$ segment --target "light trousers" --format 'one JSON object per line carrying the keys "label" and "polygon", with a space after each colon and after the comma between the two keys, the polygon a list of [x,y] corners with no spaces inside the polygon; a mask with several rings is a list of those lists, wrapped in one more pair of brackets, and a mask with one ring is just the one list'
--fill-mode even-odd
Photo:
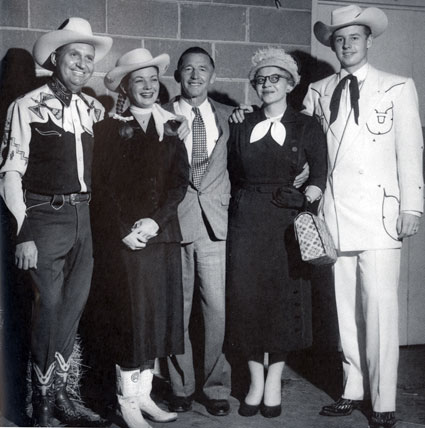
{"label": "light trousers", "polygon": [[340,252],[334,267],[335,289],[341,347],[343,352],[344,398],[355,400],[361,400],[370,396],[374,412],[387,412],[395,410],[398,361],[399,355],[398,318],[398,289],[401,249],[387,249],[356,252]]}
{"label": "light trousers", "polygon": [[230,392],[230,366],[223,353],[223,346],[225,330],[225,263],[226,241],[214,241],[210,239],[207,229],[205,228],[194,242],[182,245],[183,288],[184,308],[184,336],[185,354],[168,357],[168,364],[173,392],[176,396],[187,397],[195,393],[195,375],[193,362],[192,347],[189,335],[189,324],[192,307],[195,283],[199,284],[199,289],[201,300],[201,309],[204,322],[205,333],[204,352],[204,368],[203,393],[209,399],[228,399]]}

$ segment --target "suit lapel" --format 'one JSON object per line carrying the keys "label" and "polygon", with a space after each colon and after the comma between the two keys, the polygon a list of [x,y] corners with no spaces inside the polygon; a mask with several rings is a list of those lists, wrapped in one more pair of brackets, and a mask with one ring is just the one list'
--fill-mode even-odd
{"label": "suit lapel", "polygon": [[221,157],[220,154],[223,149],[223,145],[225,145],[229,137],[228,116],[213,99],[208,99],[211,105],[215,116],[217,126],[219,133],[219,137],[209,158],[209,163],[205,175],[207,175],[209,170],[212,168],[217,158],[221,161]]}
{"label": "suit lapel", "polygon": [[[226,143],[229,136],[228,113],[224,110],[212,99],[208,98],[208,100],[212,107],[214,113],[217,126],[219,133],[219,137],[213,150],[209,158],[209,163],[201,182],[201,187],[208,186],[208,172],[213,168],[216,161],[221,162],[223,158],[222,151],[225,150],[227,157],[227,148]],[[173,112],[178,114],[178,98],[177,98],[166,105],[166,110]],[[192,171],[190,171],[190,181],[193,186],[192,177]]]}
{"label": "suit lapel", "polygon": [[332,95],[339,81],[339,74],[335,74],[327,83],[324,89],[323,94],[319,99],[319,102],[323,117],[323,124],[322,122],[323,129],[327,137],[328,149],[328,153],[332,166],[336,160],[336,158],[340,144],[340,136],[337,132],[336,121],[330,126],[330,104]]}

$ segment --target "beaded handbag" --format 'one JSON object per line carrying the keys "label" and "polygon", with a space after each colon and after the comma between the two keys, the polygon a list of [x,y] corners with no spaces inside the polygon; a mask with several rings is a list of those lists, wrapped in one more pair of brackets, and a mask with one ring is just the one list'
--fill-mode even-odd
{"label": "beaded handbag", "polygon": [[309,263],[316,265],[332,264],[337,260],[337,255],[334,243],[331,235],[325,223],[322,219],[308,211],[303,211],[294,219],[295,234],[299,244],[302,260]]}

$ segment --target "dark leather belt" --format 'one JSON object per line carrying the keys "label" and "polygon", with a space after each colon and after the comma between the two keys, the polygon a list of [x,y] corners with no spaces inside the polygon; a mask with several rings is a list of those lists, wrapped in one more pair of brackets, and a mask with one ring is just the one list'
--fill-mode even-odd
{"label": "dark leather belt", "polygon": [[254,192],[263,193],[268,193],[272,194],[278,189],[282,187],[286,187],[290,185],[289,184],[279,183],[262,183],[256,184],[246,183],[242,183],[241,187],[242,189]]}
{"label": "dark leather belt", "polygon": [[25,191],[25,197],[30,199],[49,202],[54,205],[68,203],[71,205],[75,205],[82,202],[89,202],[91,199],[91,193],[87,192],[88,193],[74,193],[62,195],[45,195],[34,193],[29,191]]}

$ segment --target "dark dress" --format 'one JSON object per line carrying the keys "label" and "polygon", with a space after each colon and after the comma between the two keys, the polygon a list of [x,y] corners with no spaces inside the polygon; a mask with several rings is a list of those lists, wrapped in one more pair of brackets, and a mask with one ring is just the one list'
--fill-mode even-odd
{"label": "dark dress", "polygon": [[310,287],[308,279],[309,268],[301,260],[298,246],[295,239],[293,221],[301,208],[283,208],[274,201],[273,193],[280,187],[291,186],[307,160],[310,167],[310,175],[307,184],[314,184],[323,190],[326,182],[326,141],[318,123],[312,118],[299,113],[288,106],[282,120],[287,132],[283,147],[273,140],[269,131],[262,139],[254,143],[249,142],[251,132],[255,125],[266,118],[262,110],[247,115],[244,123],[232,125],[229,143],[229,169],[232,185],[232,196],[229,214],[228,257],[227,266],[227,307],[228,343],[234,351],[241,352],[247,357],[265,352],[281,353],[309,346],[311,342],[311,308]]}
{"label": "dark dress", "polygon": [[[114,360],[122,367],[133,368],[157,357],[183,353],[184,349],[183,334],[183,314],[181,256],[180,250],[181,234],[177,216],[177,206],[184,197],[188,183],[189,166],[185,146],[177,137],[164,136],[163,141],[159,140],[152,117],[145,133],[135,119],[127,122],[109,117],[95,128],[95,155],[93,177],[93,224],[97,250],[96,259],[103,269],[109,270],[108,280],[108,290],[112,295],[113,307],[103,309],[110,312],[114,328],[111,332],[115,346],[112,352]],[[146,247],[132,252],[121,240],[131,232],[132,225],[141,218],[151,218],[157,222],[160,228],[157,236],[149,240]],[[131,132],[122,138],[120,133],[124,128]],[[124,116],[130,115],[127,111]]]}

